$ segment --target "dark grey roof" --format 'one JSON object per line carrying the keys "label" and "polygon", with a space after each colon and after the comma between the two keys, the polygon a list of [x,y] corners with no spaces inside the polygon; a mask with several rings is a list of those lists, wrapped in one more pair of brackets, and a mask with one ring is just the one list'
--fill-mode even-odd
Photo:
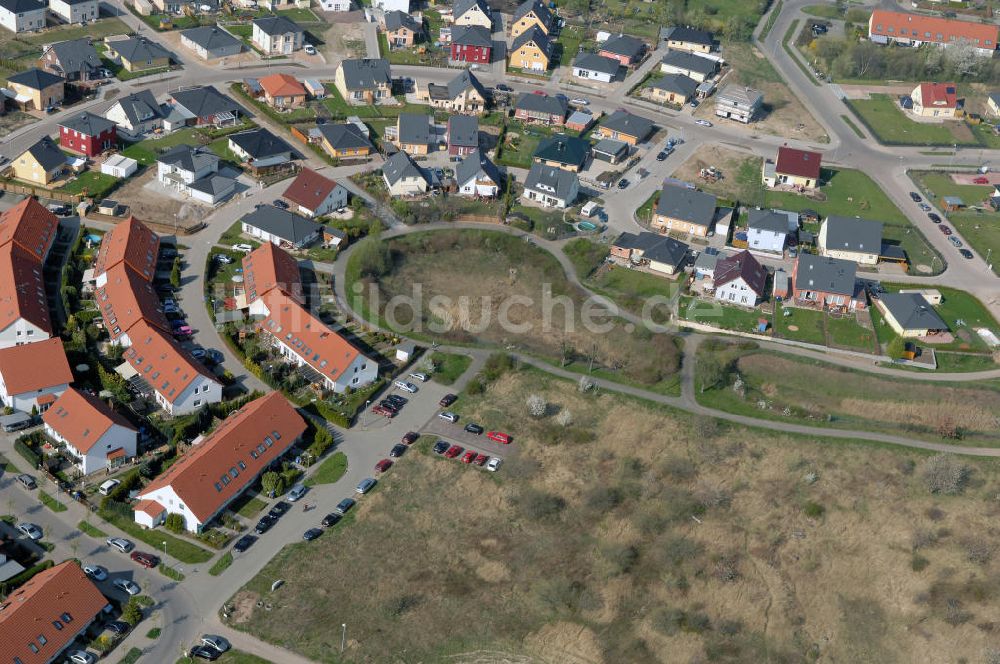
{"label": "dark grey roof", "polygon": [[518,98],[515,104],[516,109],[521,110],[565,116],[568,108],[568,102],[565,97],[550,96],[546,94],[528,93],[522,93]]}
{"label": "dark grey roof", "polygon": [[516,51],[523,47],[527,43],[532,42],[544,53],[548,56],[551,56],[553,49],[553,43],[546,34],[536,25],[519,35],[513,42],[510,48],[511,52]]}
{"label": "dark grey roof", "polygon": [[428,145],[434,142],[434,138],[431,127],[432,117],[424,114],[408,113],[400,113],[398,119],[398,140],[402,143]]}
{"label": "dark grey roof", "polygon": [[491,12],[489,7],[485,0],[455,0],[453,8],[453,15],[454,19],[458,19],[470,9],[475,6],[479,6],[480,10],[486,15],[489,16]]}
{"label": "dark grey roof", "polygon": [[49,136],[44,136],[25,151],[34,157],[46,172],[66,163],[66,156]]}
{"label": "dark grey roof", "polygon": [[229,134],[229,140],[245,151],[254,159],[260,159],[292,152],[291,146],[286,142],[265,128],[255,128],[250,130]]}
{"label": "dark grey roof", "polygon": [[485,100],[486,94],[485,89],[476,76],[466,69],[461,71],[455,78],[448,82],[447,89],[449,99],[453,100],[460,94],[470,87],[474,88]]}
{"label": "dark grey roof", "polygon": [[43,10],[47,7],[47,3],[41,2],[34,0],[0,0],[0,6],[15,14],[28,12],[32,11]]}
{"label": "dark grey roof", "polygon": [[130,62],[136,62],[159,59],[160,58],[170,58],[170,53],[156,43],[140,37],[117,41],[112,42],[109,46],[122,58]]}
{"label": "dark grey roof", "polygon": [[789,224],[787,215],[775,211],[771,209],[750,209],[748,216],[748,228],[764,230],[774,233],[785,235],[789,233]]}
{"label": "dark grey roof", "polygon": [[345,83],[348,90],[368,90],[376,88],[380,84],[391,85],[390,65],[387,59],[369,59],[346,59],[342,61]]}
{"label": "dark grey roof", "polygon": [[282,35],[288,33],[300,33],[304,30],[293,21],[282,15],[259,18],[253,21],[253,25],[269,36]]}
{"label": "dark grey roof", "polygon": [[418,177],[422,178],[426,181],[427,177],[423,170],[403,151],[398,151],[388,158],[382,166],[382,171],[390,185],[391,185],[407,177]]}
{"label": "dark grey roof", "polygon": [[662,240],[664,236],[654,233],[644,231],[637,234],[629,232],[622,232],[613,243],[613,246],[625,249],[636,249],[644,251],[656,245]]}
{"label": "dark grey roof", "polygon": [[557,167],[533,163],[524,183],[524,188],[549,193],[562,200],[568,200],[573,184],[579,181],[577,174]]}
{"label": "dark grey roof", "polygon": [[448,121],[448,141],[449,145],[455,145],[465,147],[469,146],[476,147],[479,143],[479,127],[478,118],[474,116],[460,115],[452,115]]}
{"label": "dark grey roof", "polygon": [[239,115],[243,110],[235,101],[226,95],[221,93],[212,86],[202,86],[195,88],[177,91],[170,94],[175,104],[191,113],[194,117],[203,118],[228,112]]}
{"label": "dark grey roof", "polygon": [[372,148],[371,141],[363,134],[359,128],[352,123],[345,124],[327,124],[319,125],[318,129],[321,134],[332,147],[339,150],[366,147]]}
{"label": "dark grey roof", "polygon": [[535,15],[547,26],[551,26],[552,22],[552,15],[546,4],[538,0],[527,0],[518,6],[513,15],[513,22],[516,22],[528,14],[529,12],[534,11]]}
{"label": "dark grey roof", "polygon": [[767,272],[766,268],[758,262],[749,251],[745,250],[733,255],[718,260],[714,273],[714,286],[718,288],[738,278],[742,278],[745,283],[759,296],[763,296],[766,288]]}
{"label": "dark grey roof", "polygon": [[999,108],[1000,106],[1000,93],[996,92],[988,93],[988,98],[992,100]]}
{"label": "dark grey roof", "polygon": [[573,63],[573,66],[583,69],[607,74],[613,76],[617,74],[621,66],[617,60],[593,53],[587,52],[585,53],[580,53]]}
{"label": "dark grey roof", "polygon": [[577,137],[573,137],[563,134],[556,134],[540,141],[533,156],[539,159],[564,164],[582,166],[585,162],[591,146],[588,140]]}
{"label": "dark grey roof", "polygon": [[241,41],[221,28],[213,26],[201,26],[181,32],[181,36],[203,48],[208,51],[213,51],[217,49],[230,47],[234,45],[241,44]]}
{"label": "dark grey roof", "polygon": [[904,330],[942,330],[949,329],[947,325],[923,295],[916,293],[884,293],[879,296],[879,300]]}
{"label": "dark grey roof", "polygon": [[716,207],[716,199],[714,195],[692,189],[670,185],[665,185],[661,191],[656,209],[657,214],[684,221],[708,228],[714,219]]}
{"label": "dark grey roof", "polygon": [[211,174],[195,181],[189,184],[188,188],[203,192],[214,197],[218,196],[233,188],[236,181],[232,178],[216,174]]}
{"label": "dark grey roof", "polygon": [[698,82],[685,75],[677,74],[666,74],[660,78],[651,82],[649,87],[660,89],[682,95],[687,98],[694,95],[698,86]]}
{"label": "dark grey roof", "polygon": [[853,296],[855,292],[855,281],[857,266],[856,262],[804,253],[800,253],[797,262],[794,286],[794,291],[810,290],[849,296]]}
{"label": "dark grey roof", "polygon": [[629,35],[619,34],[608,38],[604,43],[600,45],[600,50],[628,57],[633,59],[639,56],[645,48],[645,43],[638,39]]}
{"label": "dark grey roof", "polygon": [[468,154],[455,168],[456,180],[459,186],[463,185],[473,178],[477,178],[482,173],[499,186],[501,183],[502,176],[497,168],[484,153],[478,149]]}
{"label": "dark grey roof", "polygon": [[63,82],[65,79],[49,72],[36,68],[32,68],[8,77],[8,83],[22,85],[35,90],[42,90],[47,87]]}
{"label": "dark grey roof", "polygon": [[421,32],[423,29],[423,25],[407,13],[397,10],[393,10],[384,15],[386,30],[392,32],[396,31],[403,27],[407,28],[414,32]]}
{"label": "dark grey roof", "polygon": [[314,235],[321,229],[320,224],[288,211],[282,210],[270,205],[264,205],[242,218],[242,222],[297,245]]}
{"label": "dark grey roof", "polygon": [[710,32],[689,27],[683,26],[676,26],[661,30],[661,37],[665,39],[669,38],[671,40],[709,46],[713,45],[713,38]]}
{"label": "dark grey roof", "polygon": [[697,72],[706,76],[713,74],[716,70],[718,65],[715,61],[685,51],[671,50],[662,58],[661,63],[676,67],[683,70]]}
{"label": "dark grey roof", "polygon": [[684,260],[687,254],[689,248],[687,244],[670,237],[661,236],[662,240],[658,243],[647,249],[643,253],[643,258],[676,267],[680,265]]}
{"label": "dark grey roof", "polygon": [[175,166],[189,172],[197,172],[206,166],[220,161],[219,157],[207,150],[197,149],[187,145],[182,144],[174,147],[161,155],[157,159],[158,162]]}
{"label": "dark grey roof", "polygon": [[88,38],[78,39],[54,43],[50,47],[55,54],[59,64],[64,73],[73,72],[78,72],[82,70],[90,71],[102,67],[102,63],[98,54]]}
{"label": "dark grey roof", "polygon": [[151,119],[165,117],[160,106],[150,90],[146,89],[131,94],[118,100],[115,104],[121,106],[125,115],[133,126],[141,122],[147,121]]}
{"label": "dark grey roof", "polygon": [[825,246],[827,250],[843,251],[874,254],[879,255],[882,245],[883,223],[859,218],[830,215],[825,220],[826,233],[825,238]]}
{"label": "dark grey roof", "polygon": [[102,117],[86,111],[71,115],[59,122],[60,126],[77,131],[86,136],[98,136],[102,133],[116,126],[113,122]]}
{"label": "dark grey roof", "polygon": [[492,48],[492,39],[490,31],[486,28],[482,26],[475,25],[461,26],[452,27],[452,43],[464,45]]}
{"label": "dark grey roof", "polygon": [[650,134],[654,126],[652,121],[644,117],[632,114],[624,110],[618,110],[601,122],[601,126],[613,131],[629,136],[634,136],[640,141]]}
{"label": "dark grey roof", "polygon": [[602,139],[595,143],[592,149],[595,154],[599,153],[604,154],[617,156],[623,152],[628,152],[629,147],[627,143],[613,139],[609,139]]}

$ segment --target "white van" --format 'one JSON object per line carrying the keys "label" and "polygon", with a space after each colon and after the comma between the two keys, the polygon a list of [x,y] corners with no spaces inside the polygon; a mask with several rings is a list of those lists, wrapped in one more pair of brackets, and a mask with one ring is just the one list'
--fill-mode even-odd
{"label": "white van", "polygon": [[590,201],[583,206],[580,213],[584,217],[591,218],[599,208],[598,204],[594,201]]}
{"label": "white van", "polygon": [[99,488],[99,493],[104,496],[109,495],[122,481],[115,479],[110,479],[101,484]]}

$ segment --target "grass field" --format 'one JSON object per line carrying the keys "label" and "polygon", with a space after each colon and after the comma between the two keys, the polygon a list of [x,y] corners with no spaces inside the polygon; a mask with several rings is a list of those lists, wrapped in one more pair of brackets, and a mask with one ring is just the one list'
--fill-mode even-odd
{"label": "grass field", "polygon": [[435,369],[431,376],[432,380],[444,385],[451,385],[464,374],[472,362],[472,358],[466,355],[440,352],[436,351],[431,354],[431,358],[435,365]]}
{"label": "grass field", "polygon": [[78,529],[82,532],[94,538],[105,538],[109,536],[104,530],[85,521],[82,521],[77,524]]}
{"label": "grass field", "polygon": [[346,472],[348,464],[346,455],[341,452],[336,452],[325,459],[320,465],[316,472],[309,476],[303,483],[307,486],[312,486],[324,484],[332,484],[339,480]]}
{"label": "grass field", "polygon": [[861,171],[852,169],[823,169],[821,176],[823,184],[820,189],[826,200],[817,200],[792,192],[768,191],[766,195],[766,206],[795,211],[811,208],[824,217],[830,214],[846,216],[858,216],[903,225],[909,225],[909,220],[870,177]]}
{"label": "grass field", "polygon": [[756,332],[759,318],[769,318],[757,310],[750,310],[733,306],[726,306],[689,296],[682,296],[679,305],[679,315],[684,319],[725,329],[743,332]]}
{"label": "grass field", "polygon": [[86,171],[59,189],[60,192],[71,194],[81,194],[93,197],[97,200],[104,197],[120,182],[119,178],[96,171]]}
{"label": "grass field", "polygon": [[623,309],[635,314],[641,314],[645,308],[657,323],[665,322],[669,306],[668,301],[672,301],[679,290],[679,281],[646,272],[608,265],[599,269],[583,282],[587,287],[612,300]]}
{"label": "grass field", "polygon": [[231,505],[229,509],[235,509],[236,513],[245,518],[251,518],[255,516],[267,507],[267,502],[256,496],[250,495],[242,500],[242,504],[238,505]]}
{"label": "grass field", "polygon": [[163,542],[167,542],[167,551],[169,555],[186,564],[193,564],[204,563],[211,559],[212,555],[209,551],[195,544],[168,533],[162,528],[153,531],[141,527],[132,520],[108,511],[103,511],[99,513],[102,518],[126,533],[130,536],[141,541],[157,550],[162,550]]}
{"label": "grass field", "polygon": [[[1000,325],[976,297],[964,291],[941,286],[934,286],[942,295],[942,302],[934,308],[947,325],[955,338],[953,342],[946,344],[932,344],[935,349],[988,353],[989,347],[975,331],[975,328],[986,328],[992,331],[995,335],[1000,336]],[[885,324],[879,324],[875,326],[881,343],[886,344],[897,335]],[[906,284],[883,283],[882,286],[888,291],[893,292],[914,287]]]}
{"label": "grass field", "polygon": [[159,153],[181,144],[197,145],[201,142],[195,139],[199,134],[195,128],[186,128],[158,138],[149,138],[133,144],[125,148],[122,152],[126,157],[136,159],[141,165],[148,166],[154,164]]}
{"label": "grass field", "polygon": [[893,98],[883,94],[871,94],[869,99],[853,99],[846,102],[851,109],[859,116],[879,141],[883,143],[905,145],[977,145],[978,141],[969,132],[965,124],[959,121],[940,123],[917,122],[905,115]]}

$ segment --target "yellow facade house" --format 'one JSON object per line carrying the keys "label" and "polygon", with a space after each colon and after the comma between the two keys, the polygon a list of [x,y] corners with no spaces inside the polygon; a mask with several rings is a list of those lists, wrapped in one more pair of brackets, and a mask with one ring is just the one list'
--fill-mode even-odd
{"label": "yellow facade house", "polygon": [[510,52],[509,67],[529,71],[543,72],[548,70],[552,56],[552,43],[548,38],[545,33],[536,27],[533,28],[517,37],[511,47]]}
{"label": "yellow facade house", "polygon": [[40,110],[61,105],[64,97],[64,78],[37,68],[33,68],[8,77],[8,86],[15,94],[15,101],[25,110]]}
{"label": "yellow facade house", "polygon": [[518,6],[513,16],[511,26],[511,38],[515,39],[533,28],[537,28],[547,35],[551,32],[553,21],[552,14],[546,5],[538,0],[527,0]]}
{"label": "yellow facade house", "polygon": [[51,138],[45,136],[14,159],[11,164],[11,175],[16,179],[39,185],[46,186],[59,178],[65,169],[66,161],[66,155],[62,152]]}

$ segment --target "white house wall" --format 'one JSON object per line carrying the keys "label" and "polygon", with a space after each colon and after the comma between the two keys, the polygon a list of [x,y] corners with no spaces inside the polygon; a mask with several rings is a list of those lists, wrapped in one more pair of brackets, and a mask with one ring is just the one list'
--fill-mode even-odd
{"label": "white house wall", "polygon": [[7,348],[28,343],[43,341],[49,339],[49,334],[40,328],[23,318],[19,318],[6,328],[0,331],[0,348]]}

